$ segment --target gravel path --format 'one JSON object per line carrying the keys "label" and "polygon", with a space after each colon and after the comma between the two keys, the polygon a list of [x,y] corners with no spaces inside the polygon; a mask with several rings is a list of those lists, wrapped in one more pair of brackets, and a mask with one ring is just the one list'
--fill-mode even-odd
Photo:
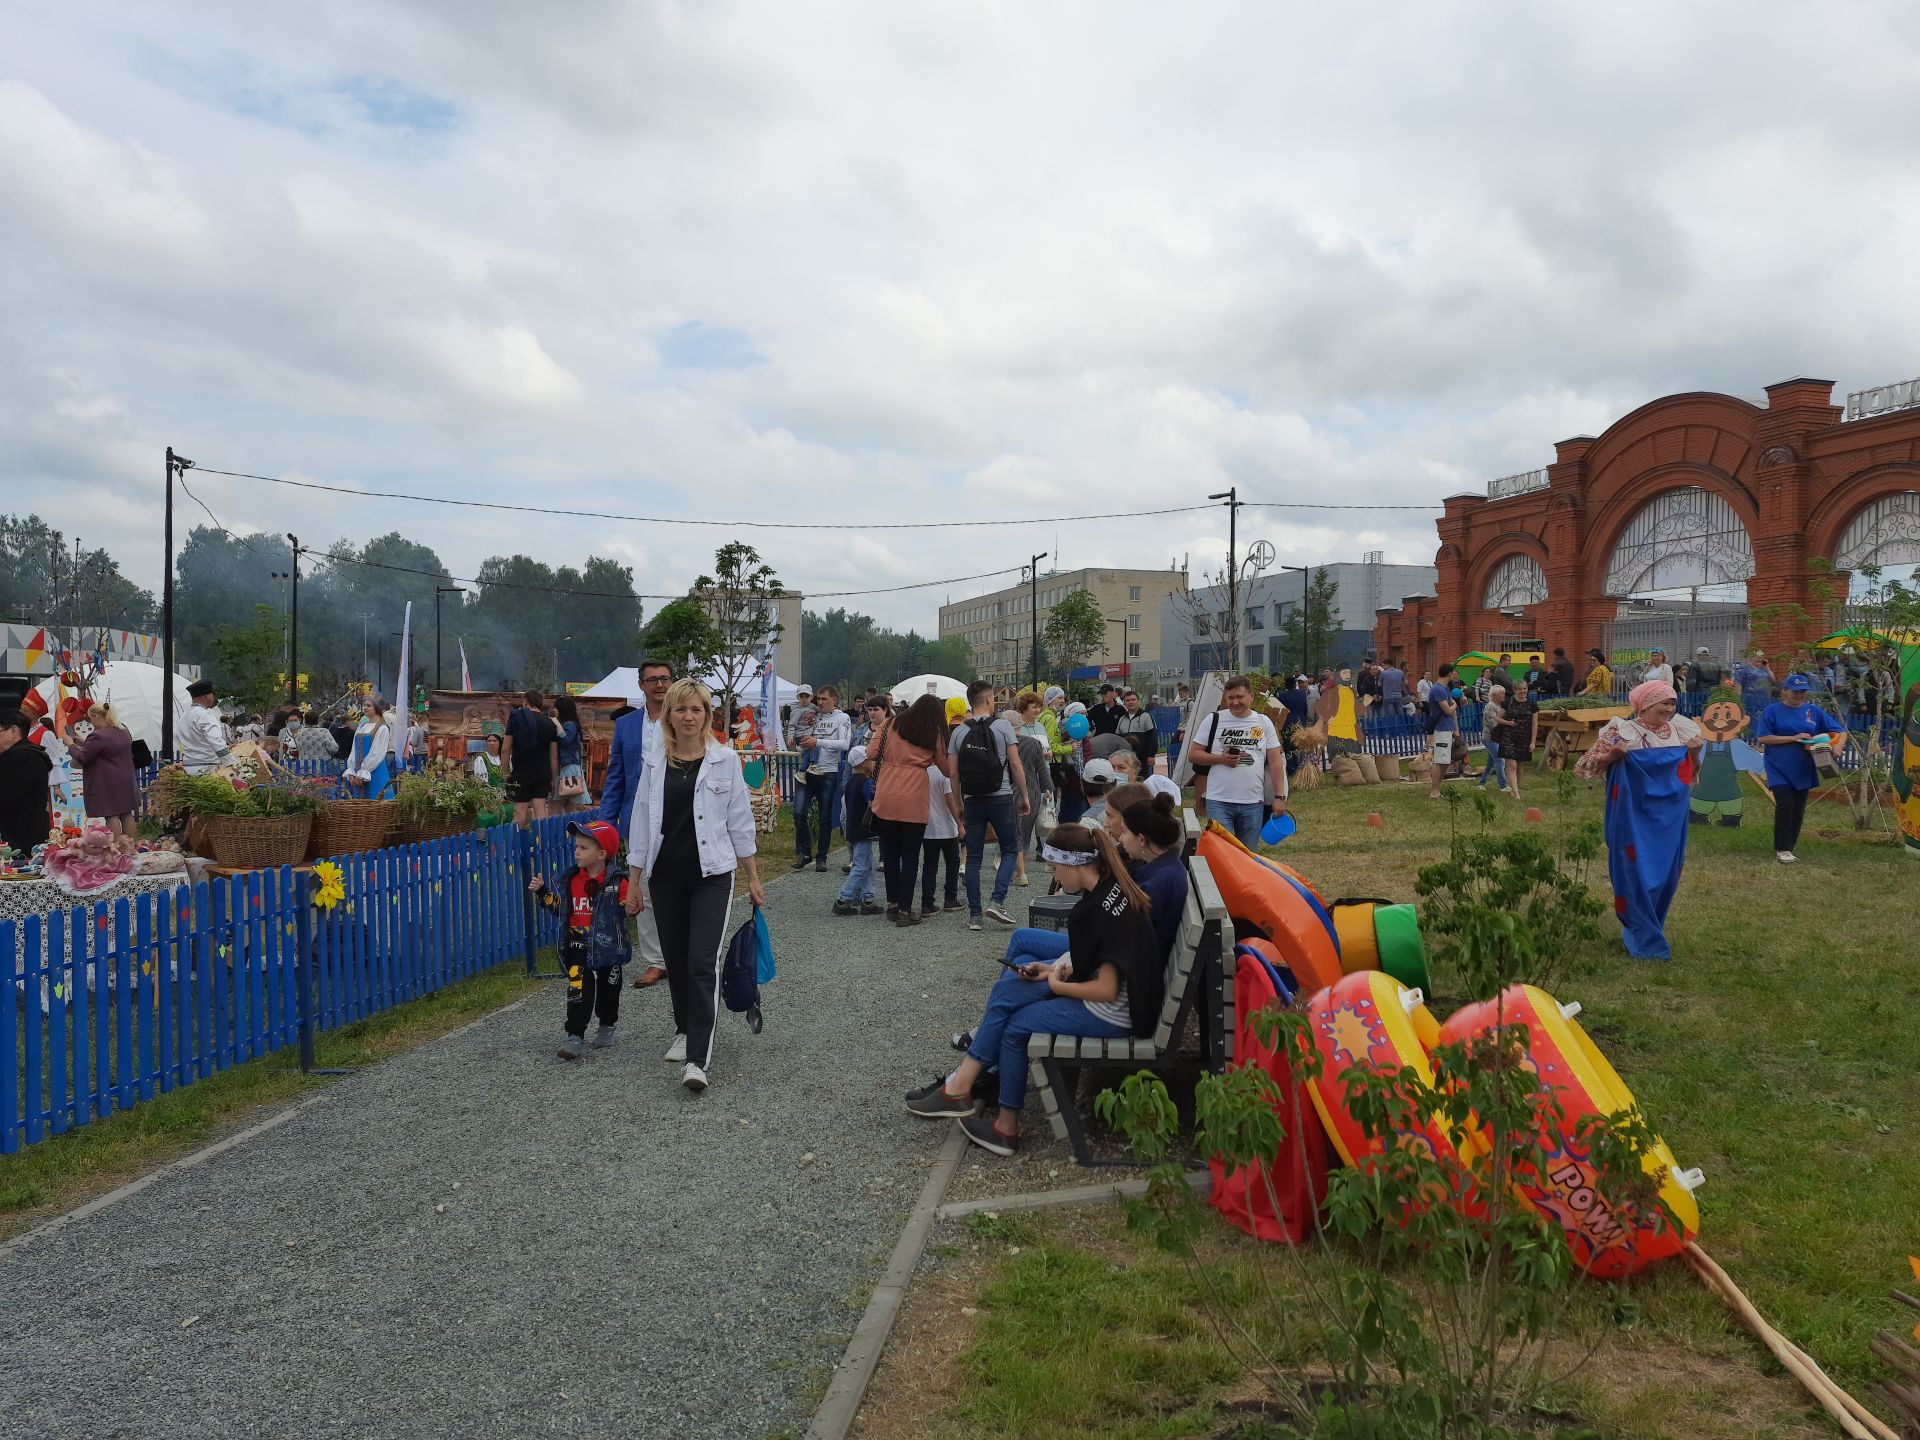
{"label": "gravel path", "polygon": [[691,1098],[661,1056],[672,1034],[665,992],[626,992],[618,1047],[568,1067],[553,1057],[564,1003],[558,986],[471,1028],[345,1080],[287,1123],[0,1258],[0,1327],[9,1351],[0,1436],[652,1436],[694,1440],[800,1433],[947,1131],[904,1114],[898,1095],[947,1061],[946,1035],[973,1019],[1005,939],[947,916],[911,930],[828,915],[839,865],[778,880],[768,897],[781,979],[766,992],[767,1030],[757,1037],[723,1013],[712,1089]]}

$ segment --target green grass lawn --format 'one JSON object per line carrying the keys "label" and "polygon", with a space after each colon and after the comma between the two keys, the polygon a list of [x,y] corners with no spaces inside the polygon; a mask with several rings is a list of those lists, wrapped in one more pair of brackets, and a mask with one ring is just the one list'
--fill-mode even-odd
{"label": "green grass lawn", "polygon": [[[1627,959],[1608,908],[1605,945],[1572,961],[1556,991],[1585,1005],[1584,1020],[1683,1164],[1705,1169],[1700,1240],[1770,1319],[1859,1397],[1876,1373],[1866,1342],[1880,1328],[1910,1329],[1887,1295],[1913,1278],[1906,1257],[1920,1246],[1920,867],[1882,834],[1856,834],[1843,806],[1816,806],[1795,867],[1773,860],[1768,799],[1754,794],[1742,829],[1695,827],[1669,928],[1675,960],[1660,966]],[[1213,1405],[1246,1387],[1210,1341],[1187,1280],[1108,1217],[1028,1222],[1028,1244],[985,1277],[976,1332],[942,1435],[1212,1435],[1223,1432]],[[1572,1312],[1575,1337],[1600,1341],[1597,1358],[1555,1398],[1613,1435],[1745,1436],[1825,1433],[1798,1391],[1677,1261],[1632,1282],[1632,1324],[1625,1328],[1600,1287],[1584,1284]],[[1445,854],[1450,825],[1479,826],[1471,808],[1428,799],[1424,785],[1386,785],[1297,796],[1298,833],[1280,853],[1330,898],[1350,894],[1413,900],[1415,871]],[[1109,1336],[1141,1383],[1087,1373],[1070,1346],[1047,1346],[1044,1364],[1020,1337],[1051,1333],[1056,1321],[1090,1337]],[[1548,827],[1599,814],[1597,788],[1560,802],[1549,777],[1524,777]],[[1221,1224],[1207,1256],[1232,1287],[1249,1271],[1249,1242]],[[1498,825],[1522,825],[1522,805],[1502,797]],[[1435,973],[1438,994],[1460,995],[1454,976]],[[1255,1307],[1235,1318],[1259,1324]]]}

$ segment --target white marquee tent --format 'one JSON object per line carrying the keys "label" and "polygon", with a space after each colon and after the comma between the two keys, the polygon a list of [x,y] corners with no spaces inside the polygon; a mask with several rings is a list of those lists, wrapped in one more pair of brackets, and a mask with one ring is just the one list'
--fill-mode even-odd
{"label": "white marquee tent", "polygon": [[[90,693],[94,699],[108,701],[135,740],[144,740],[156,754],[161,748],[163,673],[161,667],[132,661],[109,661],[93,682]],[[171,686],[176,716],[191,703],[187,693],[188,681],[176,673]],[[49,677],[34,688],[47,702],[49,714],[56,703],[54,677]]]}
{"label": "white marquee tent", "polygon": [[890,694],[895,703],[910,704],[922,695],[931,694],[943,701],[954,698],[965,700],[967,688],[965,684],[950,677],[934,674],[922,674],[904,680],[893,686]]}
{"label": "white marquee tent", "polygon": [[[642,699],[637,667],[618,667],[582,694],[586,697],[601,698],[623,698],[638,706]],[[782,706],[793,704],[797,694],[797,685],[783,678],[777,678],[776,704]],[[756,678],[745,681],[740,687],[739,698],[757,707],[760,697],[760,684]],[[724,677],[717,673],[704,678],[704,683],[717,692],[724,687]],[[743,661],[734,672],[752,675],[755,669]]]}

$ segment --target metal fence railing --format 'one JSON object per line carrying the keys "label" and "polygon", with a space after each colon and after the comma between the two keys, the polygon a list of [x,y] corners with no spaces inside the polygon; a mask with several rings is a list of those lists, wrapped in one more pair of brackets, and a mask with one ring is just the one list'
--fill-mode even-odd
{"label": "metal fence railing", "polygon": [[315,1035],[370,1016],[518,957],[532,974],[537,949],[557,942],[559,919],[534,906],[526,884],[536,871],[554,882],[572,859],[563,816],[522,829],[511,825],[338,858],[346,894],[328,910],[312,907],[312,875],[282,866],[0,922],[0,1153],[9,1153],[294,1044],[309,1068]]}

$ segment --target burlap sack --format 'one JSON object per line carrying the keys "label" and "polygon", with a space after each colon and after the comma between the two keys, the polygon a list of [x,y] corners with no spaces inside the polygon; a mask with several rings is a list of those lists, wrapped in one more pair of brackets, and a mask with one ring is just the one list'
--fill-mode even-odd
{"label": "burlap sack", "polygon": [[1336,783],[1343,787],[1358,786],[1366,783],[1361,767],[1354,756],[1344,754],[1334,758],[1331,773]]}
{"label": "burlap sack", "polygon": [[1379,779],[1383,781],[1398,781],[1403,777],[1398,757],[1391,755],[1373,757]]}
{"label": "burlap sack", "polygon": [[1376,784],[1380,782],[1381,776],[1375,756],[1362,752],[1355,757],[1365,783]]}
{"label": "burlap sack", "polygon": [[1424,752],[1410,758],[1406,766],[1408,776],[1416,780],[1424,781],[1429,778],[1433,762],[1431,752]]}

